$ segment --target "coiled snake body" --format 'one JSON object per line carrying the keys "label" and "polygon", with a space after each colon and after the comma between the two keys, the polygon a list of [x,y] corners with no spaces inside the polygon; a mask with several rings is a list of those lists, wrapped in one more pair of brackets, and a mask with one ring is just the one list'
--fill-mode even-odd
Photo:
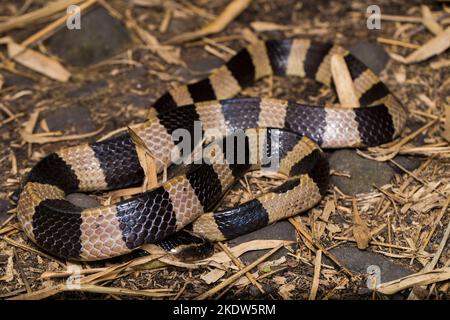
{"label": "coiled snake body", "polygon": [[[248,136],[259,136],[257,145],[245,141],[246,162],[235,164],[227,161],[189,165],[183,174],[178,175],[153,189],[116,204],[95,208],[83,209],[64,199],[68,193],[115,189],[138,185],[143,182],[144,174],[138,158],[135,144],[128,133],[105,141],[65,148],[46,157],[36,164],[25,181],[18,204],[18,217],[27,236],[39,246],[57,256],[75,260],[97,260],[125,254],[147,243],[157,243],[187,226],[196,234],[213,241],[231,238],[309,209],[318,203],[328,187],[328,163],[320,148],[362,147],[383,144],[398,136],[405,124],[406,114],[402,106],[373,72],[342,47],[303,39],[260,41],[240,51],[227,63],[214,71],[204,80],[172,89],[155,102],[147,121],[132,128],[134,132],[153,156],[158,174],[171,164],[170,154],[176,143],[172,137],[174,130],[182,128],[192,132],[194,121],[201,121],[204,130],[216,128],[225,136],[242,128]],[[330,62],[332,54],[343,54],[361,107],[352,109],[314,106],[281,100],[260,98],[231,98],[256,80],[271,74],[308,77],[328,86],[332,85]],[[251,154],[269,151],[279,157],[279,165],[274,170],[289,176],[285,182],[271,191],[237,207],[219,212],[212,212],[231,185],[250,169],[265,169],[263,164],[250,165]],[[227,156],[224,148],[215,157]]]}

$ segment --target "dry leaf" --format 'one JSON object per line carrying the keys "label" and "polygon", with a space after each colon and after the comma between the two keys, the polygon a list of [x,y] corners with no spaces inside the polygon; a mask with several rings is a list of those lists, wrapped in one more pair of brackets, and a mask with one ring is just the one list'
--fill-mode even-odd
{"label": "dry leaf", "polygon": [[361,218],[358,209],[357,210],[356,200],[357,199],[353,198],[353,235],[356,241],[357,245],[358,248],[362,250],[367,248],[371,239],[371,234],[369,228],[368,228],[366,223]]}
{"label": "dry leaf", "polygon": [[341,232],[342,230],[339,226],[335,224],[330,223],[326,225],[326,229],[332,234]]}
{"label": "dry leaf", "polygon": [[291,284],[285,284],[281,286],[278,291],[279,295],[284,299],[282,300],[291,300],[291,292],[295,289],[295,285]]}
{"label": "dry leaf", "polygon": [[447,27],[445,30],[427,42],[404,59],[404,63],[413,63],[422,61],[427,59],[435,55],[442,53],[450,47],[450,27]]}
{"label": "dry leaf", "polygon": [[283,256],[282,257],[276,260],[270,261],[265,262],[258,266],[258,269],[261,270],[265,270],[268,268],[272,268],[280,265],[286,262],[286,258],[287,257]]}
{"label": "dry leaf", "polygon": [[51,78],[59,81],[66,82],[70,78],[71,74],[68,70],[63,67],[59,62],[52,59],[36,51],[27,48],[12,41],[7,44],[8,56],[19,63],[35,71],[47,76]]}
{"label": "dry leaf", "polygon": [[275,276],[273,279],[274,282],[279,285],[283,285],[286,284],[287,279],[285,277],[279,276]]}
{"label": "dry leaf", "polygon": [[224,276],[226,272],[223,270],[215,268],[207,273],[202,275],[200,278],[205,281],[206,284],[210,284],[215,282]]}

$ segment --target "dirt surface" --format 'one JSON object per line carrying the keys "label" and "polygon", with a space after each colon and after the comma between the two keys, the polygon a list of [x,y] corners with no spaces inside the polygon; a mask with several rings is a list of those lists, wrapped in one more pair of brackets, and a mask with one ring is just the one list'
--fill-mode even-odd
{"label": "dirt surface", "polygon": [[[404,65],[389,58],[385,51],[405,56],[413,50],[403,47],[376,44],[378,37],[392,38],[407,23],[384,21],[380,30],[367,30],[364,16],[367,6],[376,2],[384,13],[406,16],[420,16],[420,1],[323,1],[256,0],[222,32],[209,37],[230,49],[212,46],[220,55],[204,49],[209,43],[197,41],[175,46],[175,50],[180,50],[180,63],[170,65],[152,48],[142,42],[130,25],[132,20],[162,43],[183,32],[200,28],[223,10],[228,1],[212,1],[196,0],[186,5],[176,2],[167,31],[162,33],[159,28],[167,9],[157,1],[149,7],[131,5],[132,1],[110,1],[110,9],[97,5],[82,17],[82,30],[70,31],[63,28],[33,48],[58,60],[73,74],[66,83],[52,80],[18,64],[8,71],[4,66],[11,62],[2,46],[0,63],[4,84],[0,92],[0,103],[18,117],[4,124],[10,116],[2,108],[0,117],[0,298],[7,298],[51,288],[66,281],[66,277],[41,278],[43,273],[65,271],[71,264],[44,255],[25,237],[15,216],[15,204],[10,198],[33,165],[47,154],[65,146],[94,141],[113,130],[145,120],[148,108],[157,98],[174,85],[200,79],[231,56],[231,52],[248,44],[249,32],[262,40],[297,36],[335,42],[346,47],[375,45],[377,49],[363,53],[380,71],[381,78],[407,107],[411,113],[405,136],[430,122],[432,118],[411,111],[442,117],[449,98],[449,67],[433,68],[432,63],[450,59],[448,51],[421,63]],[[441,214],[450,190],[449,157],[427,154],[397,161],[411,171],[419,167],[413,177],[390,161],[382,162],[367,160],[346,163],[348,159],[358,157],[353,149],[330,154],[334,162],[349,164],[337,166],[336,185],[351,184],[349,189],[331,187],[325,199],[315,208],[298,219],[310,230],[315,240],[336,255],[341,264],[352,271],[351,277],[324,254],[316,299],[377,299],[406,298],[410,290],[405,290],[394,296],[376,294],[366,287],[366,269],[371,263],[382,266],[382,281],[387,281],[420,271],[430,262],[442,239],[449,220],[448,210]],[[223,294],[222,299],[308,299],[313,281],[316,248],[299,235],[291,224],[285,222],[269,232],[277,239],[295,239],[298,243],[289,247],[271,264],[261,265],[253,271],[257,277],[268,274],[260,280],[264,294],[251,284],[234,286]],[[170,266],[153,266],[143,270],[134,270],[105,281],[100,285],[137,290],[164,288],[184,299],[194,298],[219,283],[207,284],[201,277],[215,268],[202,266],[192,269]],[[266,79],[242,93],[251,96],[270,96],[314,103],[332,102],[335,98],[332,91],[309,80],[272,78],[272,82]],[[20,133],[32,113],[39,109],[41,113],[34,132],[63,131],[64,135],[86,133],[102,128],[101,133],[85,139],[41,144],[26,144]],[[250,175],[228,195],[224,204],[229,206],[241,202],[270,187],[270,180]],[[372,240],[382,245],[371,244],[366,250],[358,250],[354,244],[351,196],[355,194],[362,218],[373,233]],[[54,295],[52,299],[85,299],[146,298],[142,296],[78,292],[65,292]],[[418,145],[446,142],[440,137],[444,123],[439,121],[411,143]],[[416,288],[418,298],[449,299],[448,286],[441,284],[432,288]],[[5,34],[20,42],[50,23],[50,19]],[[0,17],[19,14],[25,1],[0,1]],[[83,269],[108,267],[137,257],[131,255],[107,261],[79,264]],[[290,27],[282,30],[259,32],[251,28],[251,22],[273,22]],[[427,31],[421,31],[408,40],[415,44],[423,44],[433,36]],[[450,257],[447,243],[435,268],[447,266]],[[324,207],[332,202],[335,208],[329,218],[323,221]],[[428,1],[431,11],[444,12],[441,3]],[[253,239],[265,239],[257,234],[232,242],[230,246]],[[27,12],[40,8],[46,1],[33,1]],[[266,251],[242,259],[248,264]],[[222,279],[231,276],[236,270],[228,269]],[[425,247],[421,247],[430,232],[434,231]]]}

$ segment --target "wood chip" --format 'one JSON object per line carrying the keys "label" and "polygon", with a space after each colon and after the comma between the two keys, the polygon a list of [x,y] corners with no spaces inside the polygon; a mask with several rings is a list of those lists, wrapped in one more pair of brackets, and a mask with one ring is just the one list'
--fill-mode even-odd
{"label": "wood chip", "polygon": [[331,70],[338,97],[342,108],[355,108],[359,106],[359,101],[356,95],[355,90],[351,76],[348,68],[346,64],[343,56],[339,54],[333,54],[331,58]]}
{"label": "wood chip", "polygon": [[23,46],[12,41],[7,43],[8,56],[24,66],[51,78],[62,82],[66,82],[70,78],[71,74],[68,70],[63,67],[59,62],[44,55],[36,51],[27,48]]}
{"label": "wood chip", "polygon": [[155,160],[154,156],[152,155],[150,151],[140,137],[130,128],[129,128],[128,132],[130,136],[136,147],[136,150],[140,164],[144,171],[144,181],[142,187],[141,192],[147,191],[157,186],[158,185],[157,172]]}
{"label": "wood chip", "polygon": [[279,295],[284,299],[282,300],[290,300],[292,299],[291,294],[291,292],[295,289],[295,285],[291,284],[285,284],[281,286],[278,291]]}
{"label": "wood chip", "polygon": [[211,284],[217,281],[225,275],[226,272],[227,271],[215,268],[214,269],[209,271],[208,273],[204,274],[200,277],[206,284]]}
{"label": "wood chip", "polygon": [[[326,227],[328,227],[328,221],[331,214],[335,212],[335,206],[334,201],[330,200],[328,200],[325,205],[324,209],[320,217],[318,218],[322,221],[318,221],[315,223],[316,231],[314,234],[317,240],[321,238]],[[336,230],[334,227],[338,227],[334,225],[330,228]]]}

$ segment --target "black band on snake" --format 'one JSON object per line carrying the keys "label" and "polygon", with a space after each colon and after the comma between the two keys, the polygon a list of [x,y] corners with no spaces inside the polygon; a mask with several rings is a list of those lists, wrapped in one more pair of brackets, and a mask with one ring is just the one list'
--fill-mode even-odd
{"label": "black band on snake", "polygon": [[[135,145],[129,133],[105,141],[65,148],[44,158],[31,171],[25,182],[18,204],[18,217],[27,236],[43,249],[59,257],[76,260],[97,260],[125,254],[147,243],[159,243],[187,226],[195,234],[212,241],[229,239],[307,210],[316,205],[327,190],[329,175],[328,163],[320,148],[361,147],[379,145],[390,141],[399,135],[406,121],[406,113],[402,106],[373,72],[342,47],[326,43],[320,43],[305,39],[257,42],[240,51],[227,63],[214,71],[204,80],[172,89],[155,102],[146,122],[132,127],[134,133],[151,153],[158,173],[172,165],[171,153],[176,144],[171,133],[180,128],[193,132],[195,121],[201,121],[203,130],[216,129],[225,137],[242,129],[246,133],[245,145],[246,162],[239,163],[227,162],[225,148],[214,154],[223,161],[188,165],[185,171],[151,190],[115,204],[96,208],[83,209],[64,199],[68,193],[117,189],[142,184],[145,173],[140,164]],[[274,75],[307,77],[328,86],[332,85],[330,61],[333,54],[342,54],[349,69],[360,107],[354,109],[305,105],[290,101],[260,98],[231,98],[263,76]],[[275,170],[289,177],[282,185],[240,206],[219,212],[213,211],[234,182],[251,169]],[[248,161],[253,155],[262,153],[280,160],[277,166]]]}

